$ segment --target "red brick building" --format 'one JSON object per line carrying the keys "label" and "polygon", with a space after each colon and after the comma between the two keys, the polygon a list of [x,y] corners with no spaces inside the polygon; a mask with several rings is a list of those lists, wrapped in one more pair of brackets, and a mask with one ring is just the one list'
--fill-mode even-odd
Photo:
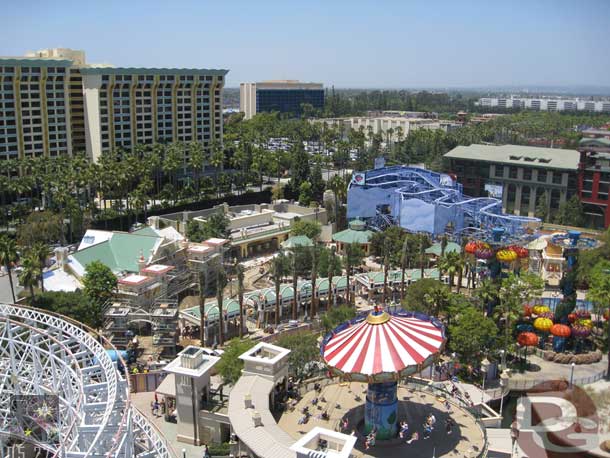
{"label": "red brick building", "polygon": [[591,136],[582,139],[579,143],[580,160],[578,174],[578,190],[580,199],[584,206],[586,214],[591,217],[596,227],[609,228],[610,222],[610,130],[606,135]]}

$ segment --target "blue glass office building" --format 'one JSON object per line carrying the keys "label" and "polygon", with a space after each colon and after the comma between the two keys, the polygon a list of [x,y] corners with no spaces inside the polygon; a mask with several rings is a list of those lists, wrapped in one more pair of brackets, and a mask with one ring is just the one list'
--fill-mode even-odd
{"label": "blue glass office building", "polygon": [[257,113],[277,111],[283,113],[290,113],[299,116],[302,114],[302,104],[308,104],[312,105],[314,109],[322,109],[324,105],[324,89],[317,90],[307,89],[257,89],[256,94]]}
{"label": "blue glass office building", "polygon": [[268,112],[278,112],[300,117],[303,113],[303,104],[311,105],[315,109],[321,110],[324,106],[324,92],[323,85],[319,83],[303,83],[296,80],[277,80],[252,83],[240,83],[240,110],[245,114],[245,118],[249,119],[257,113]]}

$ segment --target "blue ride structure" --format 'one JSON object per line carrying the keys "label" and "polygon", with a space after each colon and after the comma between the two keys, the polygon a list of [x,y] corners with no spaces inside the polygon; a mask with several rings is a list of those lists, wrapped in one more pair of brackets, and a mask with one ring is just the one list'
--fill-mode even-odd
{"label": "blue ride structure", "polygon": [[494,240],[493,229],[502,229],[502,242],[522,241],[531,237],[540,224],[539,218],[511,215],[502,212],[502,200],[491,197],[471,197],[464,194],[462,185],[450,175],[410,166],[391,166],[360,172],[355,172],[348,186],[347,201],[347,220],[360,219],[366,222],[372,229],[381,230],[390,225],[396,224],[411,232],[425,232],[435,236],[447,233],[459,238],[463,235],[475,236],[479,239]]}

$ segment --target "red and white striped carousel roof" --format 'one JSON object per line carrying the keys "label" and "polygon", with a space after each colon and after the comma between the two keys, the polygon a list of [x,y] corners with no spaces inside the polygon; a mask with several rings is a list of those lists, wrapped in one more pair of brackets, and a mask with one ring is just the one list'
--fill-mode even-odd
{"label": "red and white striped carousel roof", "polygon": [[383,373],[398,373],[410,366],[415,366],[422,363],[433,354],[439,352],[444,342],[443,331],[432,323],[418,318],[384,314],[383,317],[371,315],[366,319],[339,332],[330,338],[323,349],[323,358],[328,365],[345,373],[360,374],[370,376]]}

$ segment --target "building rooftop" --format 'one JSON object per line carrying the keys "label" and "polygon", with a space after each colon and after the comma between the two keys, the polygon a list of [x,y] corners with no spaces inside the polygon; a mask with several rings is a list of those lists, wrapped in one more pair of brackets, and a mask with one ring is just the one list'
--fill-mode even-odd
{"label": "building rooftop", "polygon": [[185,375],[193,377],[200,377],[212,369],[220,359],[219,357],[209,355],[204,348],[190,345],[179,353],[177,357],[163,368],[164,371],[176,374]]}
{"label": "building rooftop", "polygon": [[97,66],[88,66],[80,69],[81,73],[85,75],[118,74],[122,75],[127,74],[134,75],[141,74],[178,75],[200,75],[223,76],[227,74],[229,70],[221,69],[205,69],[183,68],[155,68],[133,67],[119,67]]}
{"label": "building rooftop", "polygon": [[140,272],[144,273],[157,274],[157,275],[166,273],[174,269],[174,266],[165,265],[161,264],[155,264],[147,267]]}
{"label": "building rooftop", "polygon": [[[100,243],[96,243],[98,234],[91,236],[89,230],[82,239],[91,243],[81,243],[82,248],[71,255],[70,258],[76,261],[80,266],[72,265],[78,275],[82,275],[88,264],[94,261],[100,261],[116,273],[123,272],[139,272],[138,260],[143,255],[147,263],[152,253],[160,246],[163,241],[162,237],[147,235],[141,235],[135,232],[131,233],[117,232],[105,233],[99,236],[103,239]],[[93,240],[89,240],[88,237],[93,237]]]}
{"label": "building rooftop", "polygon": [[146,283],[146,282],[151,280],[151,278],[146,276],[140,275],[132,274],[118,280],[118,283],[128,285],[138,285]]}
{"label": "building rooftop", "polygon": [[360,220],[352,220],[349,224],[347,229],[334,234],[332,237],[333,241],[350,244],[355,243],[361,244],[365,244],[369,243],[372,236],[373,232],[365,229],[365,223]]}
{"label": "building rooftop", "polygon": [[287,249],[291,249],[297,247],[312,247],[313,243],[311,239],[304,235],[299,236],[293,236],[289,237],[286,241],[282,242],[281,247]]}
{"label": "building rooftop", "polygon": [[[425,250],[425,253],[440,256],[442,251],[441,247],[441,243],[437,242],[430,247]],[[448,242],[448,243],[445,249],[445,253],[455,252],[460,254],[461,250],[460,245],[454,242]]]}
{"label": "building rooftop", "polygon": [[572,170],[577,170],[579,162],[580,156],[579,152],[575,150],[547,148],[516,145],[488,145],[475,144],[468,146],[458,146],[444,155],[447,158],[462,159],[482,161],[522,166]]}

